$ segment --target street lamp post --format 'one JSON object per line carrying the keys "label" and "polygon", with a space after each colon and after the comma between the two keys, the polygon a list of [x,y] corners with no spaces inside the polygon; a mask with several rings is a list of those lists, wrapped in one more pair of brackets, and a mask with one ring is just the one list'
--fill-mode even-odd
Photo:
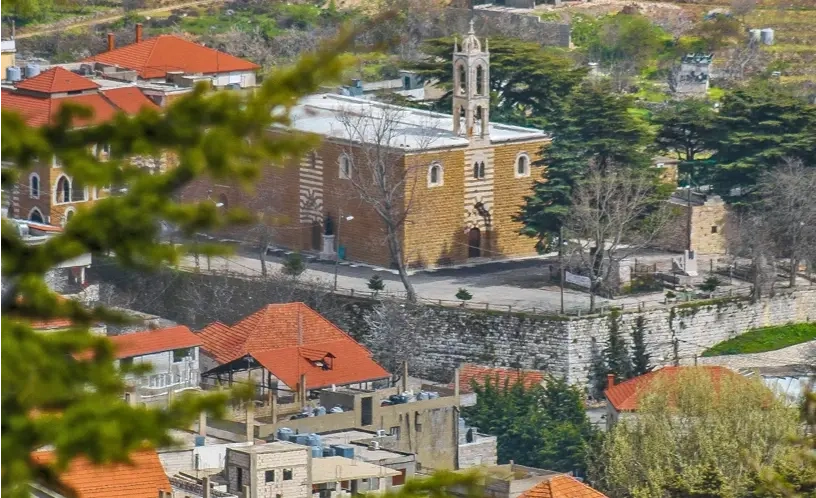
{"label": "street lamp post", "polygon": [[[337,291],[338,275],[338,269],[340,257],[339,251],[340,247],[340,233],[342,222],[344,218],[343,214],[342,209],[340,209],[338,218],[336,234],[336,247],[335,256],[334,275],[334,279],[333,290]],[[351,221],[355,218],[351,215],[345,216],[345,221]]]}

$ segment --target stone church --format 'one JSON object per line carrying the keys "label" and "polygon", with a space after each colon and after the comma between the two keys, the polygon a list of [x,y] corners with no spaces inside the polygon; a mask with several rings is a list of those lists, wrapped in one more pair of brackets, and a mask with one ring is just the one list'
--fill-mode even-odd
{"label": "stone church", "polygon": [[538,130],[489,122],[490,55],[487,39],[483,44],[475,35],[472,22],[469,34],[453,47],[454,90],[451,115],[391,105],[371,100],[323,93],[305,98],[293,111],[292,128],[321,136],[321,145],[301,159],[281,168],[267,168],[251,194],[226,185],[194,186],[184,197],[210,198],[227,205],[240,205],[274,220],[273,245],[331,255],[337,250],[342,258],[390,267],[385,226],[374,205],[382,211],[383,189],[376,189],[378,174],[388,177],[389,199],[396,217],[406,216],[397,233],[406,264],[412,268],[435,267],[471,260],[509,258],[535,254],[534,240],[519,234],[520,224],[512,221],[535,180],[541,177],[541,168],[536,166],[542,147],[550,141],[549,135]]}

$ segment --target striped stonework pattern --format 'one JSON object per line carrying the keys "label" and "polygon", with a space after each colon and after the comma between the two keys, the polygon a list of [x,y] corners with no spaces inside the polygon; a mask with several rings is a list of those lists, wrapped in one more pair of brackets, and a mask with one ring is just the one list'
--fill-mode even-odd
{"label": "striped stonework pattern", "polygon": [[[465,152],[464,206],[465,212],[465,229],[477,228],[484,230],[490,228],[486,225],[492,221],[490,216],[486,217],[484,211],[492,215],[494,200],[494,152],[493,148],[470,150]],[[480,202],[482,206],[477,206]],[[478,167],[478,175],[476,171]]]}
{"label": "striped stonework pattern", "polygon": [[311,223],[322,219],[323,199],[323,160],[315,151],[308,154],[301,159],[299,170],[299,219],[301,223]]}

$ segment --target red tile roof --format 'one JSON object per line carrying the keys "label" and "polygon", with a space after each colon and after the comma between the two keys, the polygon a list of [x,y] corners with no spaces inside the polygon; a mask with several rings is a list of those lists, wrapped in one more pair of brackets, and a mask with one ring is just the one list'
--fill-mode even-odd
{"label": "red tile roof", "polygon": [[49,94],[98,89],[100,85],[90,80],[65,69],[59,66],[55,66],[47,70],[32,78],[24,80],[17,84],[15,88]]}
{"label": "red tile roof", "polygon": [[540,483],[524,492],[518,498],[608,498],[604,494],[568,475],[556,475],[548,480]]}
{"label": "red tile roof", "polygon": [[240,71],[251,71],[259,69],[258,65],[222,52],[209,48],[173,35],[160,35],[160,36],[129,45],[90,57],[84,62],[100,62],[115,65],[136,71],[142,79],[164,78],[168,71],[182,71],[187,74],[201,73],[206,74]]}
{"label": "red tile roof", "polygon": [[119,109],[128,114],[136,114],[146,108],[155,108],[159,107],[136,87],[121,87],[118,88],[103,90],[102,93],[111,103]]}
{"label": "red tile roof", "polygon": [[[171,493],[172,488],[162,466],[157,453],[153,450],[141,450],[130,455],[131,464],[124,463],[97,465],[82,457],[73,460],[66,471],[61,474],[61,479],[77,493],[78,498],[157,498],[159,489]],[[42,464],[48,464],[54,461],[54,455],[51,451],[34,452],[32,456],[35,461]]]}
{"label": "red tile roof", "polygon": [[[372,359],[369,353],[351,340],[349,339],[311,345],[307,347],[292,347],[273,349],[251,354],[255,359],[276,377],[292,389],[297,385],[302,374],[306,374],[306,389],[315,389],[327,387],[333,385],[345,385],[365,382],[389,377],[389,373]],[[324,361],[326,368],[316,365],[316,361]]]}
{"label": "red tile roof", "polygon": [[114,344],[117,359],[125,358],[192,347],[201,346],[201,339],[186,326],[176,326],[172,327],[109,337]]}
{"label": "red tile roof", "polygon": [[301,345],[308,346],[315,344],[340,340],[350,341],[363,350],[368,351],[335,325],[303,303],[269,304],[231,327],[216,321],[203,329],[197,334],[201,339],[203,349],[219,363],[225,363],[243,355],[267,350]]}
{"label": "red tile roof", "polygon": [[662,368],[622,382],[606,390],[605,395],[608,401],[618,411],[637,411],[640,398],[648,393],[650,385],[658,378],[667,380],[674,383],[679,372],[691,369],[697,369],[704,372],[710,376],[712,382],[716,383],[725,375],[740,377],[738,374],[724,367],[718,366],[681,367],[676,366]]}
{"label": "red tile roof", "polygon": [[[333,385],[344,385],[389,377],[389,373],[373,360],[370,352],[339,328],[303,303],[270,304],[231,327],[217,321],[202,329],[198,334],[205,352],[219,363],[223,364],[250,354],[274,375],[293,389],[302,373],[307,375],[307,388],[312,389]],[[330,368],[325,369],[313,363],[331,355],[326,361]]]}
{"label": "red tile roof", "polygon": [[468,363],[461,365],[459,373],[460,385],[460,392],[465,393],[472,392],[472,382],[482,385],[488,378],[493,382],[497,382],[499,386],[504,386],[506,381],[510,386],[520,379],[525,387],[529,387],[542,384],[545,373],[537,370],[522,369],[501,367],[492,367]]}
{"label": "red tile roof", "polygon": [[69,319],[65,318],[51,318],[51,319],[36,321],[31,322],[31,327],[36,330],[55,329],[65,329],[69,328],[73,326],[73,322]]}
{"label": "red tile roof", "polygon": [[117,103],[124,105],[121,94],[115,94],[114,99],[106,98],[108,92],[53,98],[41,98],[3,89],[1,102],[3,110],[9,110],[18,112],[30,126],[42,126],[53,122],[60,108],[64,103],[69,102],[90,108],[94,115],[89,119],[78,119],[72,124],[79,126],[102,123],[110,120],[121,110],[128,112],[137,105],[141,107],[148,106],[156,107],[146,96],[121,108]]}

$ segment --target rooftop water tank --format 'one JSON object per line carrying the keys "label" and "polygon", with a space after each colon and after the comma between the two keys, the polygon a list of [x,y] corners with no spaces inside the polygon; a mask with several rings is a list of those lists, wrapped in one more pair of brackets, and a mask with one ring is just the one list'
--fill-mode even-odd
{"label": "rooftop water tank", "polygon": [[296,434],[294,443],[295,442],[298,444],[305,445],[309,445],[309,434]]}
{"label": "rooftop water tank", "polygon": [[311,449],[311,454],[313,458],[321,458],[323,455],[323,448],[319,446],[312,446]]}
{"label": "rooftop water tank", "polygon": [[40,68],[39,64],[33,63],[28,63],[25,68],[25,75],[26,79],[35,77],[40,74]]}
{"label": "rooftop water tank", "polygon": [[761,39],[761,30],[759,29],[750,29],[749,32],[749,38],[751,42],[759,42]]}
{"label": "rooftop water tank", "polygon": [[6,70],[6,80],[12,82],[19,82],[22,78],[21,73],[21,69],[16,66],[9,66]]}
{"label": "rooftop water tank", "polygon": [[321,406],[316,407],[313,412],[315,416],[319,416],[324,415],[327,413],[326,407],[325,407],[321,405]]}
{"label": "rooftop water tank", "polygon": [[766,45],[773,45],[774,41],[774,30],[770,28],[766,28],[761,30],[761,42]]}
{"label": "rooftop water tank", "polygon": [[339,406],[333,406],[335,407],[331,408],[330,413],[343,413],[343,408]]}
{"label": "rooftop water tank", "polygon": [[332,447],[322,447],[322,456],[325,457],[330,457],[335,455],[334,450]]}
{"label": "rooftop water tank", "polygon": [[276,432],[276,439],[282,441],[290,441],[290,436],[294,434],[294,432],[291,428],[281,427]]}
{"label": "rooftop water tank", "polygon": [[350,445],[344,444],[338,444],[336,445],[332,445],[334,452],[335,456],[339,456],[347,458],[354,458],[354,447]]}
{"label": "rooftop water tank", "polygon": [[195,446],[198,447],[205,446],[206,442],[206,437],[204,436],[198,435],[200,436],[195,436]]}
{"label": "rooftop water tank", "polygon": [[321,439],[319,435],[315,433],[311,433],[306,436],[307,438],[307,444],[314,447],[315,446],[319,447],[323,445]]}

